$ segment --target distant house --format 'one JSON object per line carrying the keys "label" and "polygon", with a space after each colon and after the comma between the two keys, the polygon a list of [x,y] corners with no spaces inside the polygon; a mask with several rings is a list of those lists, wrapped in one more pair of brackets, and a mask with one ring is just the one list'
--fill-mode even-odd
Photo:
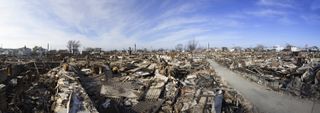
{"label": "distant house", "polygon": [[62,56],[63,57],[71,55],[71,53],[67,50],[58,50],[55,55],[58,56]]}
{"label": "distant house", "polygon": [[91,54],[99,54],[103,51],[102,50],[101,48],[86,48],[86,50],[84,50],[83,49],[82,54],[86,55]]}
{"label": "distant house", "polygon": [[242,48],[238,46],[239,47],[234,47],[232,48],[234,52],[241,52],[243,49]]}
{"label": "distant house", "polygon": [[21,48],[15,49],[3,49],[3,47],[0,51],[1,56],[2,55],[17,56],[26,56],[31,55],[32,52],[30,48],[27,48],[26,46]]}
{"label": "distant house", "polygon": [[313,47],[309,47],[308,50],[310,52],[318,52],[319,50],[320,49],[316,46],[311,46]]}
{"label": "distant house", "polygon": [[25,45],[25,47],[19,48],[17,50],[17,54],[15,55],[22,56],[26,56],[31,55],[32,51],[29,47],[28,49]]}
{"label": "distant house", "polygon": [[263,45],[258,44],[255,48],[254,46],[254,51],[259,52],[265,52],[267,50],[265,46]]}
{"label": "distant house", "polygon": [[58,50],[57,53],[60,54],[68,54],[70,52],[67,50]]}
{"label": "distant house", "polygon": [[230,52],[234,52],[236,50],[234,48],[230,48],[229,50]]}
{"label": "distant house", "polygon": [[228,47],[223,47],[221,48],[223,52],[229,52],[229,51]]}
{"label": "distant house", "polygon": [[1,55],[10,55],[11,53],[12,52],[8,49],[4,49],[1,51]]}
{"label": "distant house", "polygon": [[297,52],[301,50],[297,47],[292,45],[288,45],[282,50],[284,51],[286,51]]}
{"label": "distant house", "polygon": [[222,50],[219,48],[213,48],[213,51],[216,52],[220,52]]}
{"label": "distant house", "polygon": [[280,46],[280,45],[277,45],[273,46],[273,49],[277,52],[279,52],[283,50],[285,48]]}
{"label": "distant house", "polygon": [[291,46],[291,51],[296,52],[301,50],[297,47],[295,46],[294,46],[292,48]]}
{"label": "distant house", "polygon": [[253,52],[255,50],[252,48],[245,48],[244,51],[247,52]]}
{"label": "distant house", "polygon": [[49,50],[47,54],[52,55],[57,54],[57,50]]}
{"label": "distant house", "polygon": [[41,47],[35,46],[37,47],[34,47],[32,51],[34,51],[32,52],[38,55],[44,55],[47,51],[48,50]]}

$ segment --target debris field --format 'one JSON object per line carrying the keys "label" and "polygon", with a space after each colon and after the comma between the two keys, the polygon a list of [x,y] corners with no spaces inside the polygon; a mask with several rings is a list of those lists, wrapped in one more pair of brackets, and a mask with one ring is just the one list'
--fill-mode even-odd
{"label": "debris field", "polygon": [[252,104],[249,102],[239,93],[226,84],[220,77],[216,75],[215,70],[211,68],[206,60],[206,56],[202,54],[180,53],[171,52],[169,53],[150,53],[130,55],[126,54],[115,54],[84,56],[68,56],[70,57],[58,56],[40,60],[15,58],[5,59],[1,61],[0,80],[0,113],[80,113],[180,113],[252,113]]}
{"label": "debris field", "polygon": [[320,98],[320,54],[317,52],[216,52],[211,56],[219,63],[225,66],[230,69],[240,73],[245,77],[257,83],[268,87],[276,91],[280,91],[289,94],[303,98],[306,98],[319,100]]}

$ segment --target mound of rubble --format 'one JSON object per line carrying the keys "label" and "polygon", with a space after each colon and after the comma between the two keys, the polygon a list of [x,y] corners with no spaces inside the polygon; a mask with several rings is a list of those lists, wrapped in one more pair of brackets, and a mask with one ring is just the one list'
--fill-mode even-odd
{"label": "mound of rubble", "polygon": [[320,61],[320,53],[304,52],[215,52],[214,55],[214,59],[219,63],[233,70],[238,72],[245,73],[244,76],[260,84],[266,85],[275,90],[278,90],[302,97],[320,99]]}
{"label": "mound of rubble", "polygon": [[[18,69],[16,66],[9,66],[11,67],[4,70],[15,70],[13,71],[3,72],[1,76],[8,76],[8,78],[0,84],[0,113],[4,112],[5,113],[75,113],[79,112],[90,113],[98,113],[94,105],[85,91],[82,87],[78,79],[79,78],[76,73],[69,71],[65,71],[61,66],[51,69],[49,72],[42,74],[38,72],[43,72],[42,71],[38,64],[36,71],[30,67],[30,63],[18,65]],[[10,76],[6,75],[9,72],[11,72]]]}
{"label": "mound of rubble", "polygon": [[189,112],[194,113],[252,113],[252,105],[237,92],[224,83],[201,55],[181,54],[156,54],[129,55],[120,54],[101,57],[92,57],[88,56],[84,58],[80,57],[67,58],[55,68],[48,66],[46,68],[45,63],[39,63],[33,62],[21,65],[13,66],[15,68],[4,68],[0,72],[0,77],[7,77],[0,80],[0,113],[79,113],[77,112],[86,113],[183,113]]}
{"label": "mound of rubble", "polygon": [[236,91],[230,88],[225,84],[221,80],[209,66],[209,64],[202,58],[192,58],[186,54],[173,57],[170,57],[166,55],[154,55],[132,56],[110,56],[110,60],[92,61],[76,61],[73,68],[78,71],[81,83],[88,93],[90,97],[94,102],[99,112],[126,113],[171,113],[175,112],[212,113],[248,113],[252,112],[251,108],[251,104],[247,101]]}

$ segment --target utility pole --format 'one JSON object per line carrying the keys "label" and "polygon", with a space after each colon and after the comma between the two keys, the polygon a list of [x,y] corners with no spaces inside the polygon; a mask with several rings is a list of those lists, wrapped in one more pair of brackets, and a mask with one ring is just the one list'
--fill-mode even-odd
{"label": "utility pole", "polygon": [[128,50],[129,55],[133,54],[132,53],[132,50],[130,46]]}
{"label": "utility pole", "polygon": [[47,51],[49,51],[49,43],[47,43]]}
{"label": "utility pole", "polygon": [[48,56],[49,48],[49,43],[47,43],[47,49],[45,53],[46,56]]}

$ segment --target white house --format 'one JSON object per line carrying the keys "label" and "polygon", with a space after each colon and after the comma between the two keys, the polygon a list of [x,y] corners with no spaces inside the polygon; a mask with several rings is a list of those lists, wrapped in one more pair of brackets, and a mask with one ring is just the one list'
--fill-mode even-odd
{"label": "white house", "polygon": [[280,45],[277,45],[273,46],[273,50],[274,49],[277,51],[275,52],[279,52],[283,50],[285,48],[280,46]]}
{"label": "white house", "polygon": [[27,55],[31,55],[32,51],[30,48],[28,48],[25,46],[26,47],[18,48],[17,51],[16,55],[23,55],[21,56]]}

